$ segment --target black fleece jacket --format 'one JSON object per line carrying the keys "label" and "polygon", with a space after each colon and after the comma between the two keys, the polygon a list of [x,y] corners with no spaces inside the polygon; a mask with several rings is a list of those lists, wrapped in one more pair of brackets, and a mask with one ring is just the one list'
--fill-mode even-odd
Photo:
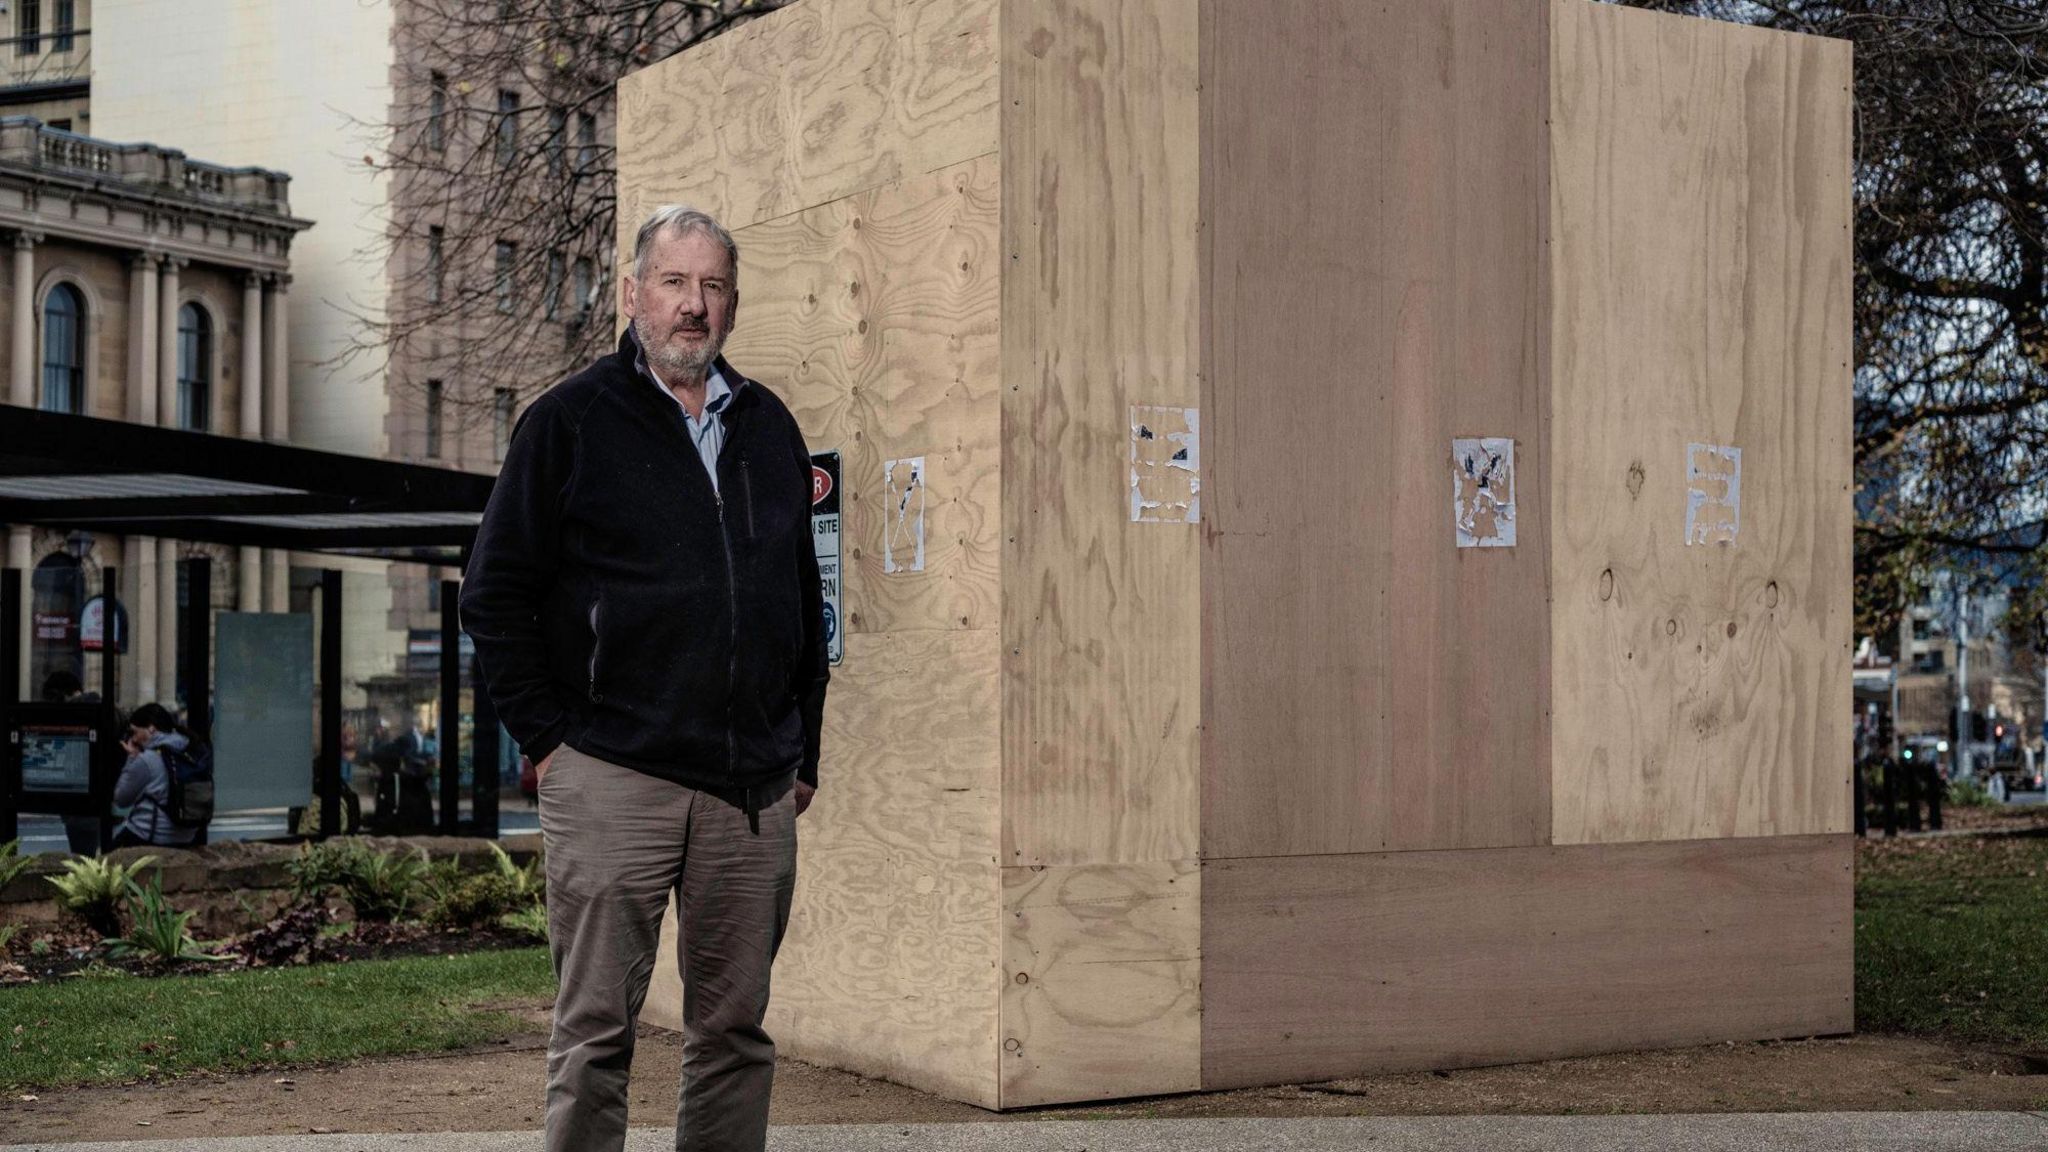
{"label": "black fleece jacket", "polygon": [[794,418],[774,393],[717,362],[734,393],[722,416],[725,435],[715,492],[677,404],[635,366],[638,349],[629,330],[616,352],[542,394],[520,418],[481,524],[464,578],[460,607],[500,719],[536,763],[564,742],[583,753],[731,798],[789,776],[816,786],[820,726],[829,671],[820,584],[810,528],[810,456]]}

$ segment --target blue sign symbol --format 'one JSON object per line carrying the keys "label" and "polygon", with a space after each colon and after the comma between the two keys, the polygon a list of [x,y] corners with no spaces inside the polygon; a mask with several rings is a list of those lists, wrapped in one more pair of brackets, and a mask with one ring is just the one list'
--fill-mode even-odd
{"label": "blue sign symbol", "polygon": [[831,601],[826,601],[823,606],[825,635],[828,645],[836,640],[838,631],[838,615]]}

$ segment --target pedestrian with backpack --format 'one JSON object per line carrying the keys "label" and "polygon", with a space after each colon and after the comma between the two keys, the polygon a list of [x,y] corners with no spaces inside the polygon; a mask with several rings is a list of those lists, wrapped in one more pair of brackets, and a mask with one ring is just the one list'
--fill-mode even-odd
{"label": "pedestrian with backpack", "polygon": [[128,735],[121,743],[130,756],[116,781],[114,806],[130,808],[125,820],[113,835],[114,848],[134,845],[189,846],[204,842],[205,825],[211,818],[213,783],[211,748],[178,722],[162,704],[150,703],[137,708],[128,720]]}

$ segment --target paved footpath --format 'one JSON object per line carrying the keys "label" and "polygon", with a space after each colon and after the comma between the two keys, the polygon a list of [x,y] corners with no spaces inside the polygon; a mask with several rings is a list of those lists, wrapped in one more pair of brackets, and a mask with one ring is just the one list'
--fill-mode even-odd
{"label": "paved footpath", "polygon": [[[1835,1113],[1596,1117],[1394,1117],[1390,1118],[1055,1121],[1015,1121],[969,1124],[809,1126],[777,1127],[769,1140],[771,1152],[1625,1152],[2048,1152],[2048,1113]],[[326,1135],[0,1146],[0,1152],[180,1152],[203,1147],[208,1152],[533,1152],[541,1143],[535,1132],[406,1134],[402,1135]],[[672,1129],[638,1128],[628,1138],[628,1152],[663,1152],[674,1147]]]}

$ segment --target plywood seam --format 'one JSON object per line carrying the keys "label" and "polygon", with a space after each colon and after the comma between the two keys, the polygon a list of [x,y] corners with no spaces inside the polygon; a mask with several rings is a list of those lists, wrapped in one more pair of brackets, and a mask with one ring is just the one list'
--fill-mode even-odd
{"label": "plywood seam", "polygon": [[791,218],[848,201],[883,190],[895,188],[949,169],[961,167],[986,159],[994,159],[1000,165],[1000,151],[991,150],[943,163],[927,169],[905,174],[897,178],[856,189],[844,195],[821,201],[772,217],[765,218],[730,230],[736,240],[754,229],[787,221]]}
{"label": "plywood seam", "polygon": [[[847,629],[846,635],[905,635],[929,633],[1000,633],[1000,628],[995,626],[973,627],[936,627],[915,626],[911,627],[893,627],[882,629]],[[812,445],[814,451],[820,450],[818,446]],[[913,573],[909,576],[914,577],[919,574]],[[834,450],[828,447],[822,450]]]}
{"label": "plywood seam", "polygon": [[1539,849],[1567,850],[1594,847],[1624,847],[1632,845],[1669,845],[1693,843],[1755,843],[1850,835],[1847,831],[1825,830],[1803,830],[1750,836],[1707,836],[1663,837],[1634,840],[1511,844],[1414,848],[1383,848],[1360,851],[1283,853],[1277,854],[1214,857],[1205,855],[1199,859],[1201,864],[1218,864],[1275,860],[1368,856],[1418,856],[1432,854],[1527,851]]}

